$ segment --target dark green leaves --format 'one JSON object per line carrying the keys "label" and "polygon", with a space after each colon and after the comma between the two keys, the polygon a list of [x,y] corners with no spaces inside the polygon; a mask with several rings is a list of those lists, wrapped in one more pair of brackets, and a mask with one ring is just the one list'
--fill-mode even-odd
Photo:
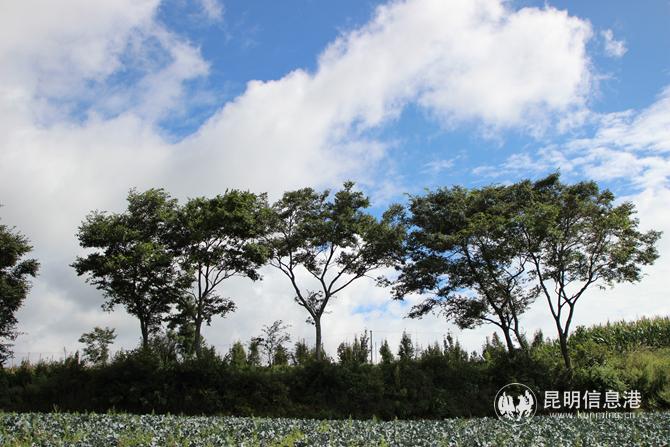
{"label": "dark green leaves", "polygon": [[0,367],[9,356],[11,356],[10,343],[16,336],[15,327],[17,322],[15,315],[26,297],[30,287],[29,277],[35,277],[39,268],[39,263],[34,259],[23,259],[32,249],[27,238],[4,225],[0,225]]}
{"label": "dark green leaves", "polygon": [[[402,219],[402,208],[393,205],[380,220],[365,211],[370,205],[369,200],[362,192],[353,190],[353,182],[346,182],[341,190],[331,195],[329,190],[319,193],[310,188],[285,193],[272,207],[273,212],[271,234],[267,242],[272,252],[270,264],[282,271],[290,280],[294,290],[296,302],[307,310],[311,322],[315,323],[317,334],[317,358],[320,353],[320,319],[330,299],[354,281],[367,276],[377,269],[394,265],[402,259],[405,228]],[[305,271],[311,278],[300,278],[300,273]]]}
{"label": "dark green leaves", "polygon": [[527,259],[523,252],[523,239],[518,220],[522,204],[517,190],[513,187],[493,186],[470,190],[458,187],[438,189],[423,196],[412,197],[409,208],[411,213],[407,221],[411,228],[406,247],[407,259],[394,290],[396,298],[401,298],[410,293],[428,294],[424,301],[412,309],[410,316],[418,317],[437,309],[462,327],[471,327],[488,322],[498,325],[506,335],[511,349],[510,332],[519,333],[518,317],[537,296],[536,289],[526,288],[529,278],[526,269]]}
{"label": "dark green leaves", "polygon": [[78,237],[82,247],[96,250],[85,257],[78,257],[72,265],[79,275],[87,275],[87,281],[105,293],[107,300],[102,306],[110,311],[117,305],[123,305],[128,312],[139,319],[142,332],[143,344],[147,344],[149,334],[158,329],[164,315],[169,312],[171,303],[175,302],[192,279],[178,268],[175,255],[170,246],[169,222],[176,216],[177,202],[161,189],[150,189],[142,194],[132,189],[127,198],[128,206],[124,213],[114,214],[95,212],[88,216],[79,228]]}

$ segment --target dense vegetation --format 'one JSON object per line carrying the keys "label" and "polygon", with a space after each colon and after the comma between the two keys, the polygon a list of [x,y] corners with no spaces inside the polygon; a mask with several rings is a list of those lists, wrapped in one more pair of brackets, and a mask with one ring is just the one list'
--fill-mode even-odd
{"label": "dense vegetation", "polygon": [[[20,412],[47,411],[203,414],[305,418],[433,419],[493,415],[492,398],[505,383],[520,382],[532,387],[542,399],[543,391],[640,391],[644,410],[670,409],[670,320],[658,319],[573,329],[575,310],[589,289],[642,280],[642,267],[656,261],[659,231],[640,232],[632,203],[617,204],[613,194],[590,181],[564,185],[555,173],[543,179],[471,189],[455,186],[410,197],[407,206],[393,205],[377,215],[370,212],[371,201],[349,181],[337,192],[307,188],[287,192],[271,205],[265,195],[231,189],[212,198],[198,197],[181,204],[162,189],[130,190],[125,211],[117,213],[95,211],[85,217],[76,234],[84,253],[71,266],[102,293],[104,310],[122,307],[137,319],[142,342],[138,348],[109,358],[109,348],[116,336],[115,329],[97,327],[81,336],[82,353],[57,362],[1,368],[16,332],[16,313],[38,269],[37,260],[25,259],[31,248],[25,237],[0,226],[0,409]],[[379,363],[372,364],[367,333],[339,346],[332,358],[323,351],[321,318],[338,294],[353,283],[372,279],[389,290],[389,300],[419,294],[423,299],[408,314],[414,318],[434,311],[464,329],[490,323],[497,331],[478,352],[468,353],[451,337],[418,350],[405,335],[396,350],[383,343]],[[272,266],[285,276],[292,300],[301,307],[315,331],[315,345],[289,344],[288,325],[278,319],[245,345],[237,341],[225,356],[208,347],[201,327],[235,312],[235,297],[226,296],[227,279],[237,276],[258,282],[263,266]],[[557,332],[554,340],[537,333],[531,340],[520,316],[539,298],[545,301]],[[383,276],[381,270],[394,266],[398,275]]]}
{"label": "dense vegetation", "polygon": [[0,414],[0,444],[7,447],[48,446],[163,446],[170,447],[241,446],[380,446],[461,446],[556,446],[604,446],[617,447],[646,445],[655,446],[667,445],[670,434],[670,413],[640,414],[630,419],[570,419],[546,417],[539,418],[532,424],[519,427],[511,427],[491,419],[456,419],[444,421],[396,421],[390,422],[349,420],[341,421],[322,421],[299,419],[270,419],[226,417],[220,418],[204,417],[104,415],[90,414],[83,415],[69,414]]}
{"label": "dense vegetation", "polygon": [[[341,345],[338,359],[315,361],[313,352],[291,353],[289,365],[263,366],[248,353],[244,357],[233,350],[223,359],[209,349],[199,358],[183,359],[161,339],[153,339],[148,348],[117,355],[108,365],[88,366],[76,356],[62,362],[44,363],[0,370],[0,408],[9,411],[119,411],[137,413],[210,414],[313,418],[432,418],[480,416],[493,415],[492,399],[497,390],[508,382],[522,382],[534,388],[540,397],[545,390],[640,390],[644,410],[670,410],[670,319],[664,318],[577,329],[569,342],[575,353],[573,371],[567,371],[561,361],[559,344],[554,340],[544,340],[539,333],[529,344],[529,353],[509,353],[497,336],[488,341],[480,354],[468,354],[452,339],[416,352],[406,338],[398,356],[386,351],[380,364],[368,364],[366,356],[356,355],[357,346]],[[625,336],[621,334],[644,334],[638,338]]]}

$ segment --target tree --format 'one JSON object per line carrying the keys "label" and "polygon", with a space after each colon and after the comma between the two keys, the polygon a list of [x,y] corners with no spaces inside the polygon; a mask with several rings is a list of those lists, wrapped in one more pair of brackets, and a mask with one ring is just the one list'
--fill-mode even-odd
{"label": "tree", "polygon": [[289,362],[289,354],[287,350],[283,345],[279,345],[275,350],[272,361],[272,366],[287,366]]}
{"label": "tree", "polygon": [[236,341],[230,349],[227,357],[228,363],[232,366],[237,369],[241,369],[247,366],[247,355],[243,345],[240,341]]}
{"label": "tree", "polygon": [[608,190],[601,191],[595,182],[587,181],[569,185],[561,183],[558,174],[553,174],[535,183],[528,181],[520,182],[519,187],[525,189],[527,198],[523,213],[522,228],[525,239],[525,255],[530,259],[532,266],[531,272],[547,302],[556,327],[565,367],[571,370],[571,363],[568,347],[568,337],[577,303],[591,285],[602,288],[611,287],[616,283],[640,281],[642,277],[641,266],[652,264],[659,257],[655,245],[662,234],[657,231],[639,232],[634,204],[627,201],[615,206],[615,195]]}
{"label": "tree", "polygon": [[285,352],[284,344],[290,341],[290,336],[286,331],[291,325],[285,325],[282,320],[278,320],[269,326],[265,325],[262,330],[263,335],[254,339],[255,342],[265,355],[269,366],[273,366],[275,357],[278,349],[282,348]]}
{"label": "tree", "polygon": [[4,225],[0,224],[0,367],[8,358],[12,356],[11,343],[17,336],[16,328],[17,320],[15,315],[25,299],[30,289],[31,284],[28,278],[37,276],[39,265],[36,259],[24,259],[25,255],[31,251],[32,247],[25,236]]}
{"label": "tree", "polygon": [[247,365],[250,367],[256,367],[261,366],[260,347],[258,339],[252,338],[249,343],[249,347],[247,355]]}
{"label": "tree", "polygon": [[328,190],[318,193],[309,188],[285,193],[272,207],[273,213],[272,232],[268,240],[272,253],[269,263],[283,273],[290,281],[295,294],[295,300],[309,315],[308,322],[315,326],[317,360],[322,360],[322,330],[321,319],[330,301],[341,291],[358,279],[368,277],[377,269],[393,265],[402,257],[402,244],[404,237],[404,227],[401,221],[402,209],[398,206],[391,206],[379,220],[364,211],[370,206],[369,199],[360,192],[354,191],[352,182],[347,182],[342,189],[332,196]]}
{"label": "tree", "polygon": [[344,343],[340,344],[337,351],[339,363],[345,365],[360,365],[368,362],[370,350],[369,346],[370,340],[367,331],[362,334],[360,338],[356,335],[352,344]]}
{"label": "tree", "polygon": [[171,305],[179,301],[185,290],[192,283],[192,277],[178,269],[175,254],[168,245],[169,222],[175,217],[177,203],[163,189],[151,189],[139,194],[134,188],[127,196],[128,207],[124,213],[110,214],[96,211],[87,216],[80,227],[77,235],[81,247],[96,250],[85,257],[78,257],[72,265],[79,276],[87,275],[86,281],[102,291],[106,300],[101,307],[110,312],[116,305],[121,305],[139,320],[143,347],[148,348],[150,335],[158,330],[166,314],[170,311]]}
{"label": "tree", "polygon": [[300,340],[295,343],[292,357],[292,361],[294,365],[304,365],[310,361],[313,356],[304,340]]}
{"label": "tree", "polygon": [[101,328],[96,326],[91,332],[82,334],[78,341],[85,345],[83,352],[85,359],[86,360],[94,365],[100,366],[106,364],[109,358],[109,346],[113,343],[116,338],[115,329],[110,329],[109,327]]}
{"label": "tree", "polygon": [[381,362],[384,364],[389,364],[393,363],[395,359],[392,350],[391,350],[387,340],[385,339],[382,344],[380,348],[379,353],[381,358]]}
{"label": "tree", "polygon": [[415,355],[415,349],[412,341],[410,336],[404,330],[399,345],[398,356],[399,360],[404,361],[408,361],[414,359]]}
{"label": "tree", "polygon": [[230,190],[211,199],[201,197],[189,200],[176,214],[170,235],[182,269],[186,272],[192,272],[195,278],[192,289],[180,296],[178,304],[179,313],[173,318],[179,325],[188,323],[193,326],[192,351],[199,355],[202,344],[201,330],[203,322],[209,325],[214,316],[224,316],[235,309],[235,304],[231,299],[220,295],[218,289],[222,282],[234,276],[247,277],[255,281],[261,277],[256,270],[267,261],[264,246],[258,243],[258,238],[266,231],[262,211],[267,209],[265,197],[242,191]]}
{"label": "tree", "polygon": [[462,328],[470,328],[487,323],[493,324],[501,330],[510,353],[515,350],[512,333],[522,348],[528,348],[519,323],[519,317],[538,296],[539,288],[531,286],[532,278],[528,271],[529,259],[524,250],[524,237],[518,220],[524,197],[517,186],[489,186],[478,189],[468,189],[458,186],[446,188],[411,198],[408,224],[413,228],[407,239],[407,259],[402,268],[394,289],[395,299],[403,299],[407,294],[416,293],[428,295],[424,301],[413,307],[410,316],[416,318],[436,310]]}
{"label": "tree", "polygon": [[464,351],[460,344],[458,340],[454,340],[451,334],[447,334],[443,341],[443,352],[445,356],[450,362],[455,363],[460,363],[467,362],[469,358],[468,353]]}
{"label": "tree", "polygon": [[420,354],[420,358],[423,360],[434,358],[440,358],[444,356],[442,349],[437,341],[433,343],[428,345]]}

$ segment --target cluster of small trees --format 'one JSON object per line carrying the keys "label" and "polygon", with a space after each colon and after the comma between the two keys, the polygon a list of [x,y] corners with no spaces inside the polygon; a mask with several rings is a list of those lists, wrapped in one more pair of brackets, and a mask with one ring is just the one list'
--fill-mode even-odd
{"label": "cluster of small trees", "polygon": [[[221,294],[224,281],[236,275],[259,281],[259,268],[268,265],[280,270],[292,287],[294,301],[304,309],[315,328],[315,358],[322,359],[322,317],[331,301],[348,286],[362,278],[372,278],[381,286],[392,286],[393,298],[401,300],[411,293],[425,297],[408,315],[418,318],[430,312],[438,312],[464,329],[490,323],[498,327],[510,353],[529,350],[520,317],[539,296],[546,300],[557,330],[565,367],[571,368],[567,342],[577,303],[591,285],[602,287],[641,280],[641,266],[653,263],[658,256],[655,246],[659,231],[640,232],[632,203],[615,204],[615,196],[592,181],[566,185],[554,174],[535,182],[529,181],[470,189],[458,186],[439,189],[410,197],[408,206],[392,205],[378,217],[369,212],[370,200],[349,181],[337,193],[306,188],[286,193],[271,205],[266,196],[233,189],[213,198],[198,197],[181,205],[162,189],[129,192],[127,210],[121,213],[94,212],[85,218],[77,233],[81,246],[90,250],[86,256],[78,257],[72,266],[104,294],[106,311],[120,305],[139,320],[143,347],[164,324],[184,341],[185,355],[199,356],[203,350],[202,326],[235,310],[234,300]],[[284,348],[286,328],[281,321],[264,329],[264,335],[252,341],[249,349],[262,350],[268,364],[282,363],[288,358]],[[342,361],[367,355],[366,338],[337,350]],[[27,251],[14,250],[14,258],[0,257],[2,298],[5,303],[5,270]],[[20,277],[37,272],[37,263],[31,260],[15,266]],[[394,267],[398,273],[392,277],[380,275],[384,267]]]}

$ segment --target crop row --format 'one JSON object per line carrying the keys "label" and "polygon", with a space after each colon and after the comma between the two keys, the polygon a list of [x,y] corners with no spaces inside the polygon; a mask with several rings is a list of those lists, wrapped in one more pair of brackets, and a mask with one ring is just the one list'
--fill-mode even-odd
{"label": "crop row", "polygon": [[391,422],[350,420],[326,421],[303,419],[282,419],[219,417],[197,417],[146,415],[38,413],[22,414],[0,413],[0,445],[9,447],[28,446],[115,446],[119,447],[142,446],[333,446],[566,446],[670,446],[670,413],[640,413],[628,418],[537,417],[521,427],[513,427],[492,418],[452,419],[440,421],[395,421]]}

